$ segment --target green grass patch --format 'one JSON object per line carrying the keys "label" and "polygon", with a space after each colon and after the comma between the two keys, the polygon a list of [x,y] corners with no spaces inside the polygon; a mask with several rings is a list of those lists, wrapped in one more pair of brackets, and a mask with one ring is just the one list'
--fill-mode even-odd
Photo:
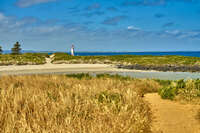
{"label": "green grass patch", "polygon": [[24,53],[26,54],[21,54],[17,55],[9,54],[0,55],[0,65],[28,65],[26,64],[35,65],[44,64],[46,63],[45,58],[48,57],[48,54],[44,53]]}
{"label": "green grass patch", "polygon": [[129,80],[134,79],[128,76],[124,76],[117,74],[112,75],[110,74],[97,74],[96,77],[99,78],[109,78],[121,80]]}
{"label": "green grass patch", "polygon": [[91,79],[93,77],[87,73],[80,73],[78,74],[67,74],[66,77],[72,78],[76,78],[80,80],[85,79]]}
{"label": "green grass patch", "polygon": [[100,63],[98,62],[107,63],[111,63],[109,64],[116,63],[121,63],[119,64],[125,63],[130,64],[149,65],[190,65],[200,65],[200,58],[198,57],[192,57],[169,55],[171,56],[160,56],[142,55],[123,55],[105,56],[72,56],[68,54],[64,53],[55,53],[55,56],[53,62],[62,61],[67,61],[70,63]]}

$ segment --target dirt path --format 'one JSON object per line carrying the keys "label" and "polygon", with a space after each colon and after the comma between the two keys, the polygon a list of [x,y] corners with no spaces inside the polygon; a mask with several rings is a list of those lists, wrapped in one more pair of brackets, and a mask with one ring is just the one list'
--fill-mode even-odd
{"label": "dirt path", "polygon": [[151,94],[149,94],[145,95],[145,99],[150,103],[152,110],[154,118],[153,125],[153,131],[163,131],[160,133],[200,133],[200,122],[195,118],[197,114],[197,110],[199,109],[199,106],[195,105],[185,104],[181,104],[173,101],[161,99],[159,95],[155,93]]}
{"label": "dirt path", "polygon": [[45,58],[46,62],[46,64],[52,64],[51,61],[52,61],[51,58]]}

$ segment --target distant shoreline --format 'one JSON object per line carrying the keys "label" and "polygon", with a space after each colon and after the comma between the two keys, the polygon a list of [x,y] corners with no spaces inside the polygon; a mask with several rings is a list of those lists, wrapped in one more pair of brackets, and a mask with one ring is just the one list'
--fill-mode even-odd
{"label": "distant shoreline", "polygon": [[[170,55],[185,56],[200,57],[200,51],[149,51],[133,52],[101,52],[97,51],[93,52],[81,51],[75,51],[75,55],[82,56],[95,56],[102,55],[106,56],[113,55],[153,55],[157,56],[164,55]],[[23,50],[22,53],[47,53],[51,54],[53,53],[62,52],[70,54],[70,52],[68,51],[37,51],[27,50]],[[5,49],[4,54],[8,54],[12,52],[8,50],[6,50]]]}
{"label": "distant shoreline", "polygon": [[121,70],[140,71],[144,72],[145,71],[173,72],[200,72],[200,58],[198,57],[175,56],[159,56],[127,55],[105,56],[72,56],[68,54],[64,53],[57,53],[50,55],[46,53],[25,53],[27,54],[11,55],[0,55],[0,72],[5,71],[14,71],[35,70],[58,69],[65,69],[69,68],[72,69],[76,69],[80,68],[82,71],[82,68],[90,70],[94,69],[99,68],[103,71],[113,71],[114,68],[117,71]]}

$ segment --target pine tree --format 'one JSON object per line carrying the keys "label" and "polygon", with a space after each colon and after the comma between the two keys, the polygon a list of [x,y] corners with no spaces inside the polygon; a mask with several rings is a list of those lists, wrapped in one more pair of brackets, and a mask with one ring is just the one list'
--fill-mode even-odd
{"label": "pine tree", "polygon": [[12,52],[12,54],[20,54],[21,52],[21,47],[20,49],[21,45],[18,43],[20,42],[16,42],[11,50]]}
{"label": "pine tree", "polygon": [[4,53],[3,52],[1,45],[0,48],[0,54]]}

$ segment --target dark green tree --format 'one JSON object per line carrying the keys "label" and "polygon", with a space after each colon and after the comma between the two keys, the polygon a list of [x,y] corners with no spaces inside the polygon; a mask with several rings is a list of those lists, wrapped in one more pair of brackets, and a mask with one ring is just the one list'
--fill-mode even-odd
{"label": "dark green tree", "polygon": [[20,54],[21,52],[21,47],[20,49],[21,45],[18,43],[20,42],[16,42],[11,50],[12,52],[12,54]]}
{"label": "dark green tree", "polygon": [[3,52],[1,45],[0,48],[0,54],[4,53]]}

